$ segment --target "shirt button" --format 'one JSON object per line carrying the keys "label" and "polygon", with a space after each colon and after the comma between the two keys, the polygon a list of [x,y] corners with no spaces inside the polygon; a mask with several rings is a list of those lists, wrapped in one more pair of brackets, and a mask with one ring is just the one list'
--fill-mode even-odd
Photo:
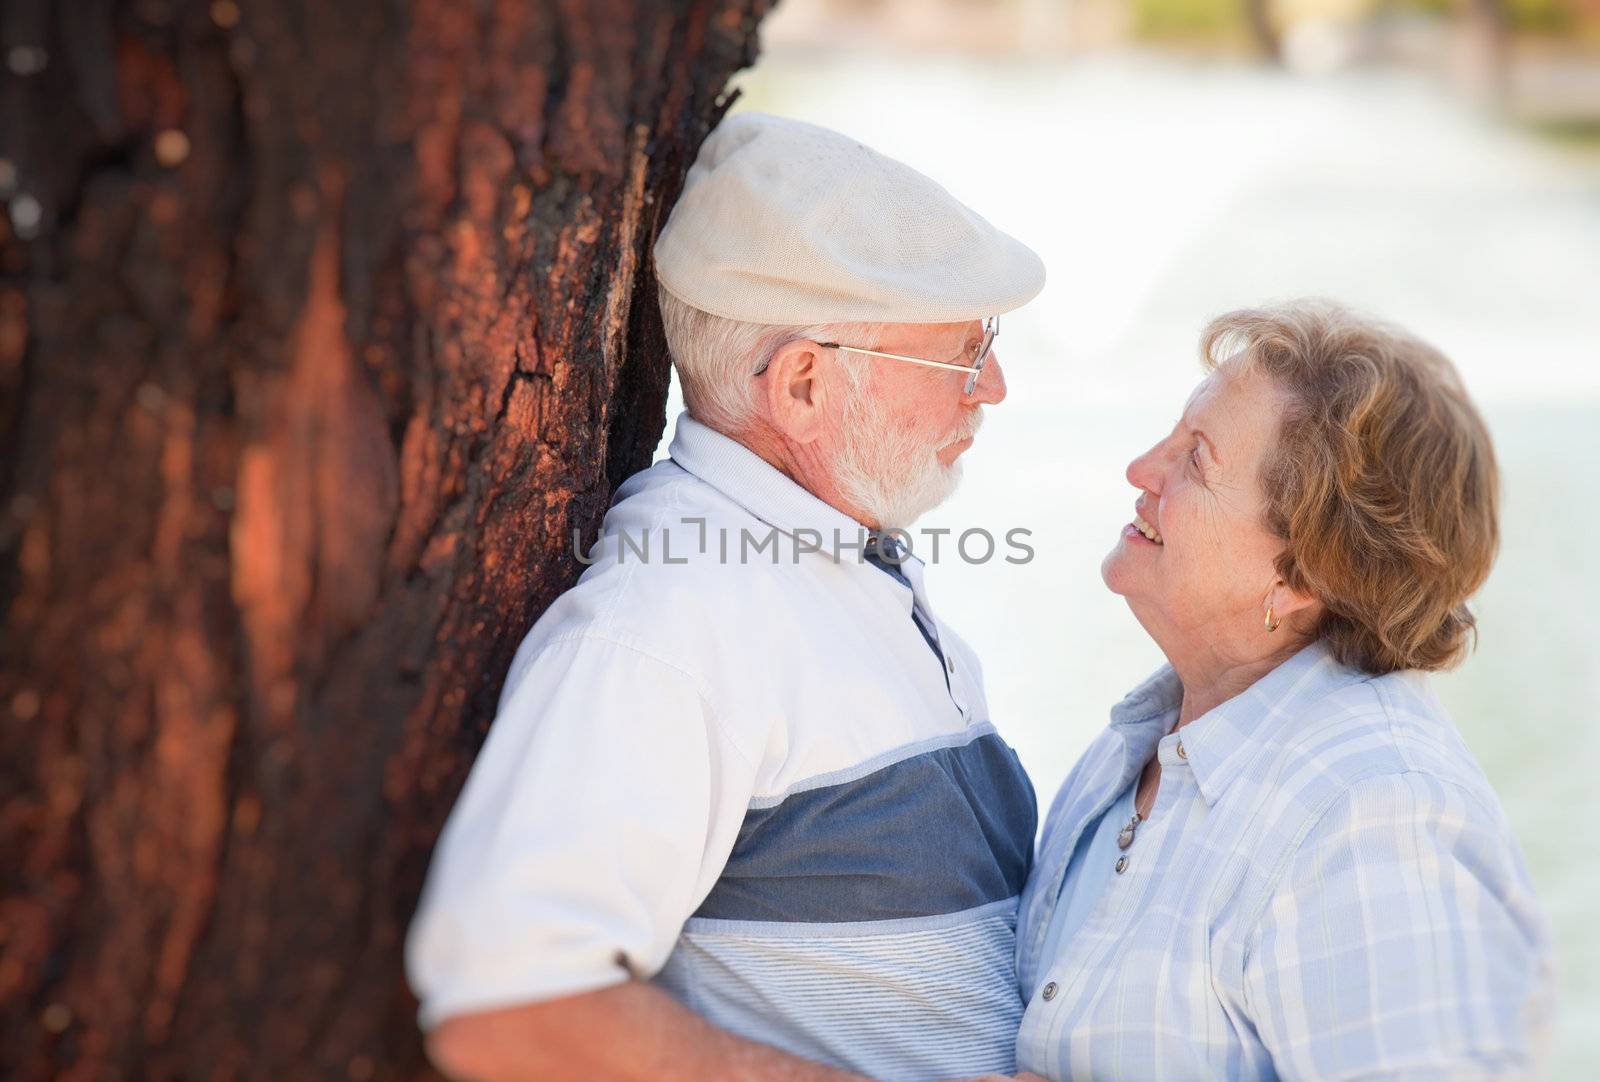
{"label": "shirt button", "polygon": [[953,674],[955,670],[955,667],[953,657],[947,657],[947,667],[949,672]]}
{"label": "shirt button", "polygon": [[1129,862],[1126,855],[1118,858],[1114,866],[1115,872],[1120,875],[1126,871]]}
{"label": "shirt button", "polygon": [[1054,982],[1047,982],[1043,988],[1042,993],[1042,998],[1046,1001],[1050,1001],[1054,999],[1058,991],[1058,985]]}
{"label": "shirt button", "polygon": [[1180,739],[1176,746],[1176,752],[1179,758],[1185,760],[1187,759],[1187,753],[1183,743]]}

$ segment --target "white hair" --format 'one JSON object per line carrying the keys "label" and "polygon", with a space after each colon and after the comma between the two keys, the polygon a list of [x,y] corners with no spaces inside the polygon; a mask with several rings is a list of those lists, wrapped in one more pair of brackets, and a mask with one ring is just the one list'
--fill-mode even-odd
{"label": "white hair", "polygon": [[797,340],[837,341],[870,349],[885,325],[878,323],[840,323],[805,326],[784,326],[739,321],[712,315],[681,300],[662,287],[658,287],[658,299],[670,356],[677,367],[688,412],[699,421],[729,436],[743,431],[755,412],[754,376],[765,369],[780,348]]}
{"label": "white hair", "polygon": [[[981,410],[973,410],[937,444],[895,426],[889,407],[870,393],[867,358],[842,350],[836,359],[851,391],[845,398],[843,444],[833,465],[835,481],[849,503],[884,528],[903,528],[951,495],[961,477],[961,462],[944,465],[935,458],[940,445],[974,435],[982,419]],[[658,295],[669,351],[680,377],[686,408],[697,420],[731,437],[740,434],[755,414],[754,376],[766,368],[780,347],[797,340],[837,341],[868,349],[875,345],[885,323],[841,323],[806,326],[769,325],[725,319],[697,309],[660,287]]]}
{"label": "white hair", "polygon": [[959,484],[963,471],[960,459],[946,465],[938,461],[935,453],[945,444],[974,436],[984,419],[981,409],[970,410],[950,433],[932,443],[895,425],[886,403],[865,391],[867,376],[865,358],[845,354],[841,366],[853,392],[845,401],[843,445],[834,464],[834,480],[848,501],[885,529],[905,529],[923,514],[947,500]]}

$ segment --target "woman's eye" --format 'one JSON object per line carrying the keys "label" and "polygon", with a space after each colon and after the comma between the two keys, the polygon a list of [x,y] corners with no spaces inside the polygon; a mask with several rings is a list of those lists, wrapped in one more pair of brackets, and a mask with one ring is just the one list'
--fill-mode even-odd
{"label": "woman's eye", "polygon": [[1197,469],[1201,468],[1202,464],[1200,460],[1199,450],[1200,450],[1198,443],[1189,453],[1189,458],[1191,462]]}

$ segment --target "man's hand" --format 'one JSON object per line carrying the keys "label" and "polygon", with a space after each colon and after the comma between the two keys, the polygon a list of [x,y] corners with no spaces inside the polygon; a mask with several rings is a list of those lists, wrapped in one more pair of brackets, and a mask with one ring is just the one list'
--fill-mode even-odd
{"label": "man's hand", "polygon": [[430,1032],[427,1041],[428,1056],[441,1071],[458,1082],[555,1082],[569,1078],[577,1082],[645,1082],[734,1082],[864,1082],[863,1077],[810,1062],[730,1034],[683,1007],[661,990],[637,980],[601,990],[547,1001],[447,1018]]}

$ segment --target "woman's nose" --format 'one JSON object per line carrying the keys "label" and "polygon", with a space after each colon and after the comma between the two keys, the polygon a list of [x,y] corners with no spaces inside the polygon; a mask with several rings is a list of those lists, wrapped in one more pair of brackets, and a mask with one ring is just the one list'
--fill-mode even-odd
{"label": "woman's nose", "polygon": [[1159,446],[1149,450],[1132,460],[1125,471],[1126,478],[1133,487],[1159,494],[1160,488],[1160,474],[1158,460]]}
{"label": "woman's nose", "polygon": [[1006,382],[997,353],[991,353],[979,375],[971,401],[984,404],[997,404],[1005,399],[1007,393]]}

